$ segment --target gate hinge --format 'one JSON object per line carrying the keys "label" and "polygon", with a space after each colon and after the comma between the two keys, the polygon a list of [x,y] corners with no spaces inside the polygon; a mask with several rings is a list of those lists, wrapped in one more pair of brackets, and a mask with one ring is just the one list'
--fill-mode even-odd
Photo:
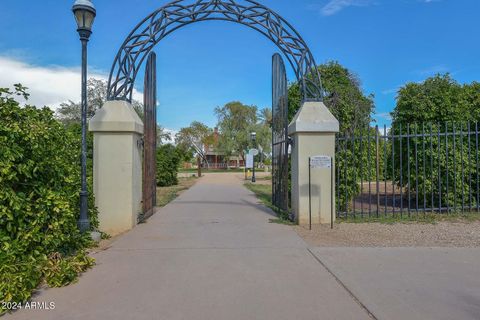
{"label": "gate hinge", "polygon": [[141,138],[137,140],[137,146],[139,149],[143,149],[144,147],[144,140],[145,139]]}

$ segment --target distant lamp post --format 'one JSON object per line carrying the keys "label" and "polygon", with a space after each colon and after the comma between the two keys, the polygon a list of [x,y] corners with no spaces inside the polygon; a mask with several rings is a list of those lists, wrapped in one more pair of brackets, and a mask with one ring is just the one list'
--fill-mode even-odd
{"label": "distant lamp post", "polygon": [[87,52],[87,44],[92,33],[92,26],[97,13],[94,6],[90,0],[76,0],[72,8],[78,27],[77,31],[79,34],[82,47],[82,68],[81,91],[81,119],[82,135],[81,158],[81,180],[80,203],[80,217],[78,223],[79,228],[82,233],[90,229],[90,225],[88,217],[88,195],[86,177],[87,155],[87,143],[86,139],[87,131]]}
{"label": "distant lamp post", "polygon": [[[252,183],[254,183],[256,182],[255,171],[255,155],[253,155],[253,166],[252,179]],[[256,132],[252,132],[251,134],[251,138],[254,148],[256,145]]]}

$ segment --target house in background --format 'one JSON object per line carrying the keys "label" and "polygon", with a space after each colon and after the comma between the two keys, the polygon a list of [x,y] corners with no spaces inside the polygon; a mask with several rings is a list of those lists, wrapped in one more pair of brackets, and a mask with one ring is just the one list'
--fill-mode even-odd
{"label": "house in background", "polygon": [[215,126],[213,136],[213,144],[204,146],[205,152],[206,162],[204,161],[202,165],[203,168],[216,169],[236,168],[245,167],[245,162],[240,155],[231,156],[227,158],[225,154],[217,150],[219,137],[219,132],[217,127]]}

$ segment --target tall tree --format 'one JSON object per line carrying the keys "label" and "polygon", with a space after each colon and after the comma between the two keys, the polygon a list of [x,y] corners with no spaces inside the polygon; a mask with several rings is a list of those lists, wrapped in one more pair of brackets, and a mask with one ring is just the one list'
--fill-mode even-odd
{"label": "tall tree", "polygon": [[237,101],[225,104],[225,106],[216,108],[215,113],[218,118],[218,124],[221,134],[219,140],[219,148],[227,157],[238,153],[245,161],[245,152],[251,145],[250,133],[257,130],[257,124],[258,118],[257,113],[259,109],[255,106],[249,106]]}
{"label": "tall tree", "polygon": [[[361,87],[361,81],[357,76],[345,67],[334,60],[318,66],[318,69],[321,75],[323,87],[325,95],[324,102],[335,117],[340,121],[340,132],[348,133],[355,129],[367,127],[372,120],[371,115],[374,110],[374,94],[365,95]],[[301,106],[302,95],[298,83],[292,83],[289,88],[289,117],[292,119]]]}
{"label": "tall tree", "polygon": [[434,123],[450,121],[476,121],[480,120],[480,83],[476,82],[469,84],[461,85],[456,81],[448,73],[443,75],[438,74],[420,83],[408,83],[399,89],[397,96],[397,101],[396,106],[392,114],[393,125],[397,126],[401,124],[405,127],[409,123],[435,122]]}
{"label": "tall tree", "polygon": [[[87,82],[87,118],[89,119],[94,116],[95,112],[102,107],[107,100],[107,91],[108,85],[107,80],[91,78]],[[77,124],[81,122],[81,103],[70,101],[61,104],[59,109],[56,111],[56,115],[59,120],[66,125]],[[157,144],[158,146],[171,139],[170,134],[161,126],[157,125]],[[143,105],[140,101],[134,100],[132,102],[133,108],[142,120],[144,116]]]}
{"label": "tall tree", "polygon": [[182,151],[188,153],[190,149],[193,149],[196,154],[204,161],[208,164],[207,158],[205,154],[205,145],[209,145],[213,143],[213,130],[204,124],[197,121],[193,121],[189,127],[183,128],[176,134],[175,141],[177,145]]}

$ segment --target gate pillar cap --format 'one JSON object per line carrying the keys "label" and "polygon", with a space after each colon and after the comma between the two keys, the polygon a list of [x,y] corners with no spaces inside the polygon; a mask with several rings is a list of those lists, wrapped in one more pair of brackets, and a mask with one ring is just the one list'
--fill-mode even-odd
{"label": "gate pillar cap", "polygon": [[126,101],[107,101],[101,109],[97,110],[95,114],[89,122],[89,131],[94,132],[131,132],[141,134],[143,134],[144,128],[143,123],[131,104]]}
{"label": "gate pillar cap", "polygon": [[313,101],[315,102],[304,102],[292,121],[289,125],[287,134],[292,135],[300,133],[334,133],[339,132],[339,123],[323,102]]}

